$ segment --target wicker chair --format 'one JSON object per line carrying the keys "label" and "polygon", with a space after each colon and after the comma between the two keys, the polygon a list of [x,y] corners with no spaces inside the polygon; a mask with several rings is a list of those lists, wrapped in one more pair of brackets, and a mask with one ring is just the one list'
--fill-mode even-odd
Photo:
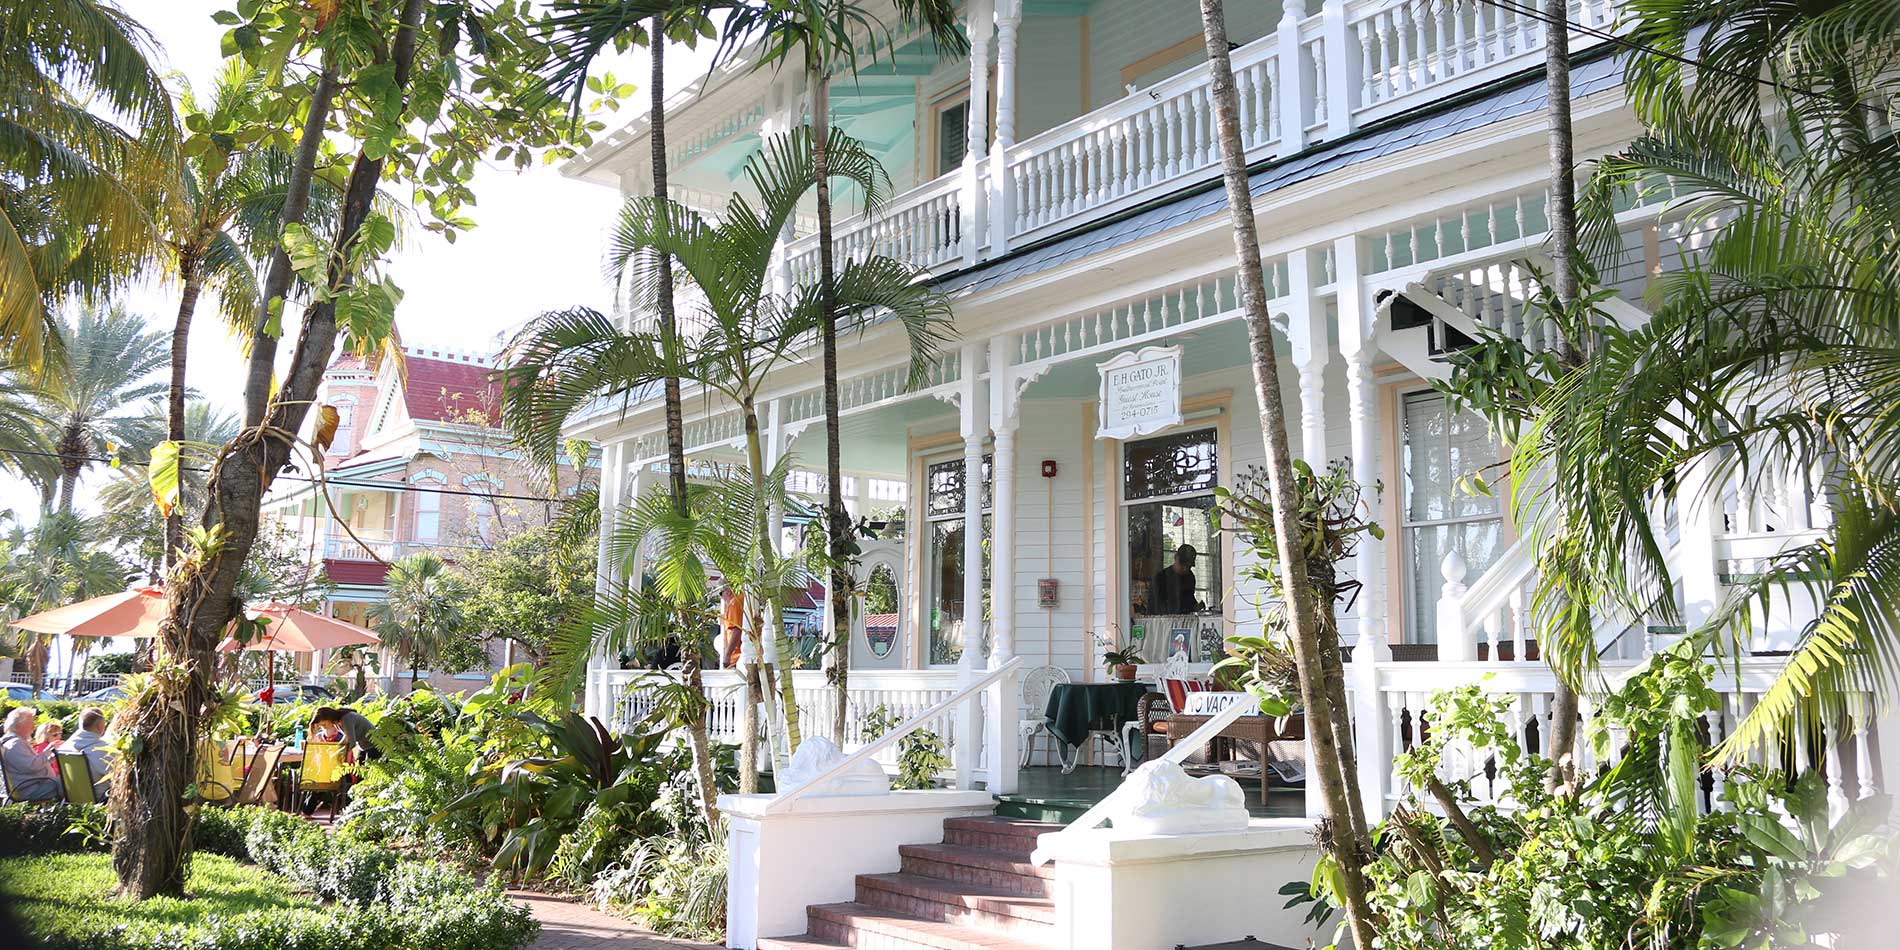
{"label": "wicker chair", "polygon": [[1029,767],[1036,739],[1039,735],[1048,737],[1051,755],[1060,761],[1060,748],[1044,717],[1050,697],[1056,685],[1071,682],[1071,677],[1067,670],[1057,667],[1044,665],[1027,670],[1022,679],[1023,706],[1020,716],[1021,743],[1022,747],[1021,767]]}

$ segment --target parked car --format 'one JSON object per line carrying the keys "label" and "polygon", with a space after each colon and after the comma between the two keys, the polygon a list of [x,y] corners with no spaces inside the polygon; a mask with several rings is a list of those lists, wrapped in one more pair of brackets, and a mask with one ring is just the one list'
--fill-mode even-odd
{"label": "parked car", "polygon": [[[271,693],[269,703],[274,704],[302,702],[326,702],[336,699],[335,694],[325,686],[320,685],[293,683],[277,683],[270,687]],[[264,689],[260,688],[255,695],[263,702]]]}
{"label": "parked car", "polygon": [[43,687],[37,690],[29,684],[5,684],[5,698],[10,701],[18,703],[36,700],[47,700],[64,699],[56,691]]}
{"label": "parked car", "polygon": [[75,702],[85,704],[101,704],[119,701],[125,698],[126,693],[123,687],[118,685],[114,685],[93,690],[74,699]]}

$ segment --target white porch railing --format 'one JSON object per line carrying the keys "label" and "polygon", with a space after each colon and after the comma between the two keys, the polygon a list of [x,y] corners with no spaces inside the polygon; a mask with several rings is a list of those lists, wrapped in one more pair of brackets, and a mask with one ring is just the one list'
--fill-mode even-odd
{"label": "white porch railing", "polygon": [[324,545],[324,558],[343,560],[375,560],[392,561],[401,556],[397,542],[384,539],[354,539],[347,536],[326,538]]}
{"label": "white porch railing", "polygon": [[780,793],[765,810],[768,814],[786,811],[800,798],[834,778],[846,774],[858,764],[868,759],[882,762],[877,757],[881,754],[895,751],[899,740],[919,730],[949,718],[961,704],[978,702],[992,685],[1003,682],[1022,665],[1023,659],[1017,657],[987,671],[983,676],[967,682],[950,695],[912,716],[799,786]]}
{"label": "white porch railing", "polygon": [[[848,681],[846,729],[842,751],[854,752],[873,742],[865,727],[866,718],[881,706],[896,723],[908,721],[957,693],[959,672],[955,670],[899,671],[852,670]],[[603,708],[612,711],[607,723],[618,732],[629,729],[653,711],[655,694],[650,677],[664,674],[641,670],[602,670],[589,673],[600,680],[604,689]],[[708,734],[714,741],[738,744],[744,699],[744,681],[734,670],[707,670],[702,677],[711,705],[707,718]],[[800,670],[792,673],[802,732],[808,735],[827,734],[835,708],[836,692],[819,670]],[[967,754],[974,754],[973,767],[982,771],[984,758],[980,737],[965,737],[957,716],[945,711],[927,719],[918,726],[942,737],[952,764]],[[878,761],[890,771],[897,767],[895,748],[879,746]],[[768,732],[763,714],[759,719],[761,737]]]}
{"label": "white porch railing", "polygon": [[[1513,698],[1507,716],[1508,730],[1526,752],[1548,749],[1555,676],[1541,663],[1508,664],[1436,662],[1382,664],[1377,672],[1377,721],[1370,726],[1379,733],[1373,746],[1390,750],[1382,770],[1360,765],[1361,782],[1379,782],[1387,809],[1411,790],[1395,768],[1398,754],[1412,748],[1431,730],[1430,699],[1438,691],[1477,682],[1487,694],[1507,694]],[[1794,775],[1823,773],[1832,814],[1839,815],[1849,802],[1877,794],[1880,770],[1873,738],[1877,709],[1871,696],[1861,696],[1851,722],[1825,724],[1813,734],[1798,728],[1751,757],[1750,764],[1776,766]],[[1710,747],[1724,740],[1753,709],[1783,668],[1783,657],[1751,658],[1718,671],[1711,685],[1722,698],[1720,708],[1704,717]],[[1489,753],[1452,744],[1444,755],[1438,775],[1442,781],[1468,781],[1480,804],[1508,804],[1508,790]],[[1625,755],[1625,738],[1613,727],[1607,759],[1597,760],[1587,742],[1579,741],[1580,768],[1587,773],[1615,764]],[[1723,792],[1730,768],[1705,771],[1700,807],[1705,810],[1726,808]],[[1612,687],[1637,667],[1636,663],[1605,664],[1601,674]],[[1598,713],[1590,694],[1580,697],[1581,738]]]}
{"label": "white porch railing", "polygon": [[[980,162],[974,174],[958,169],[896,196],[875,214],[838,222],[833,251],[841,260],[881,253],[925,269],[958,262],[964,265],[1216,175],[1218,160],[1209,66],[1203,64],[1020,142],[998,139],[999,159]],[[1301,0],[1288,0],[1280,29],[1233,51],[1232,60],[1240,103],[1242,136],[1250,160],[1296,153],[1314,142],[1339,138],[1360,127],[1539,63],[1547,27],[1536,17],[1478,0],[1327,0],[1310,16]],[[796,281],[810,281],[817,270],[816,236],[807,234],[787,245],[785,272]],[[1615,22],[1615,0],[1571,0],[1569,19],[1593,30],[1608,30]],[[1598,35],[1573,30],[1572,49],[1603,42]],[[998,113],[1015,109],[1005,96]]]}

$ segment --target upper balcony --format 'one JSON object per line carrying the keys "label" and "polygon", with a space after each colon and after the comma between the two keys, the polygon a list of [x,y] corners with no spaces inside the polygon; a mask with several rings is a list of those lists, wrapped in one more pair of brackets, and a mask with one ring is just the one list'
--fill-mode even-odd
{"label": "upper balcony", "polygon": [[[867,216],[842,192],[833,250],[840,256],[886,255],[944,274],[1217,177],[1220,159],[1197,0],[968,0],[964,11],[971,56],[941,56],[925,37],[899,37],[851,77],[834,77],[830,92],[833,121],[880,154],[898,192]],[[1226,4],[1243,139],[1249,162],[1285,157],[1541,63],[1547,28],[1533,13],[1480,0],[1325,0],[1314,13],[1303,0],[1235,0]],[[765,136],[806,120],[809,97],[796,70],[753,70],[743,61],[683,91],[669,110],[670,177],[676,199],[710,210],[746,187],[741,168]],[[640,191],[649,168],[644,122],[636,122],[569,163],[565,173]],[[801,216],[786,247],[781,280],[815,280],[817,249],[810,214]],[[1615,23],[1615,0],[1571,0],[1569,20],[1591,31],[1608,31]],[[1598,34],[1572,29],[1572,50],[1603,41]],[[970,102],[987,102],[986,116],[972,116]]]}

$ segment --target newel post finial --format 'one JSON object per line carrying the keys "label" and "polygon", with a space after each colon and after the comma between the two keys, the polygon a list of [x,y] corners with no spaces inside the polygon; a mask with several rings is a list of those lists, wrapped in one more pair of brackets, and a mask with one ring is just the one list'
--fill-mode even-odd
{"label": "newel post finial", "polygon": [[1476,659],[1476,631],[1471,629],[1465,618],[1463,599],[1468,589],[1465,583],[1468,567],[1464,557],[1457,550],[1451,550],[1442,560],[1440,570],[1444,582],[1437,608],[1437,638],[1439,645],[1439,660],[1451,662],[1468,662]]}

